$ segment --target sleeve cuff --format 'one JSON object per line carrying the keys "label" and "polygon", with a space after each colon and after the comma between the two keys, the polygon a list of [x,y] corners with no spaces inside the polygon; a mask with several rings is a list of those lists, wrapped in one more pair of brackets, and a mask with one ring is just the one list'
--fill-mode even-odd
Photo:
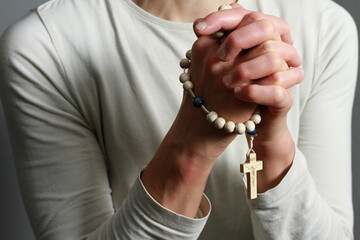
{"label": "sleeve cuff", "polygon": [[190,218],[176,213],[160,205],[146,190],[139,176],[136,181],[129,195],[128,199],[124,204],[133,206],[128,206],[133,212],[133,214],[138,216],[144,224],[144,228],[147,228],[152,237],[163,239],[197,239],[204,227],[211,211],[211,204],[204,193],[196,218]]}

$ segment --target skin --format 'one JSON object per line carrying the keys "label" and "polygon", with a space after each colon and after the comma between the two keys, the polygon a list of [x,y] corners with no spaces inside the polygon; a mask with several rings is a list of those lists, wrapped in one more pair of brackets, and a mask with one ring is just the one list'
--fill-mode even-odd
{"label": "skin", "polygon": [[[294,48],[288,24],[280,18],[249,11],[236,4],[232,4],[233,9],[217,12],[217,7],[222,4],[216,1],[212,2],[211,7],[216,6],[213,13],[209,13],[209,8],[195,14],[204,14],[205,18],[194,20],[198,15],[191,16],[185,14],[182,20],[180,12],[186,10],[188,1],[167,1],[166,6],[167,10],[166,15],[182,21],[195,20],[194,30],[198,37],[192,48],[192,62],[189,74],[196,87],[195,94],[206,99],[208,109],[216,109],[219,115],[236,122],[244,122],[248,120],[256,107],[262,105],[262,122],[257,128],[260,134],[255,140],[255,148],[258,158],[265,161],[264,168],[258,175],[258,192],[264,192],[276,186],[286,174],[292,163],[295,149],[292,138],[286,123],[286,116],[292,105],[292,96],[289,88],[303,81],[304,74],[302,70],[298,68],[301,64],[301,59]],[[236,134],[228,134],[215,128],[205,120],[204,112],[193,108],[191,96],[185,92],[183,100],[177,116],[172,126],[152,159],[142,173],[142,180],[145,187],[155,200],[165,207],[180,214],[190,217],[195,216],[200,204],[208,177],[217,158],[236,137]],[[221,44],[211,34],[221,29],[231,31],[226,40]],[[156,15],[156,6],[161,6],[162,0],[155,1],[150,12]],[[137,4],[147,10],[147,1],[138,0]],[[158,17],[164,17],[163,11],[158,11]],[[204,1],[198,1],[205,6],[210,6]]]}
{"label": "skin", "polygon": [[[201,16],[205,16],[217,10],[221,4],[229,4],[235,1],[233,0],[195,0],[197,1],[191,0],[133,0],[137,5],[153,15],[166,20],[178,22],[187,22],[192,23]],[[197,5],[199,7],[193,7]]]}

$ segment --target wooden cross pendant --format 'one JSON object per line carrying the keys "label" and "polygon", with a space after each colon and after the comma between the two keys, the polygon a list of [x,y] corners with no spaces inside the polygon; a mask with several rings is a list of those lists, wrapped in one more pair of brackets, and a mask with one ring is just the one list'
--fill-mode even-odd
{"label": "wooden cross pendant", "polygon": [[246,162],[240,165],[240,172],[246,174],[247,180],[247,196],[249,199],[253,199],[257,198],[257,171],[262,170],[263,168],[263,163],[261,160],[257,160],[256,158],[256,154],[255,152],[251,152],[247,154],[247,157]]}

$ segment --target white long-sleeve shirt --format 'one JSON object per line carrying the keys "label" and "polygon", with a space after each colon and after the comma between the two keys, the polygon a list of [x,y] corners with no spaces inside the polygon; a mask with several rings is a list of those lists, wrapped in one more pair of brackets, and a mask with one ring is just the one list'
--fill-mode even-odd
{"label": "white long-sleeve shirt", "polygon": [[204,197],[199,210],[204,215],[196,219],[184,217],[168,210],[151,198],[139,179],[139,174],[153,156],[175,117],[182,99],[182,87],[178,80],[181,70],[178,63],[196,39],[191,24],[166,21],[149,14],[129,0],[53,0],[39,7],[10,28],[3,36],[0,43],[0,92],[8,124],[22,194],[35,234],[38,239],[189,239],[312,239],[352,239],[353,216],[351,194],[351,114],[357,71],[357,37],[355,25],[350,16],[339,6],[329,0],[243,0],[239,2],[246,8],[285,18],[291,26],[296,49],[303,58],[303,67],[306,73],[305,79],[300,85],[293,87],[294,103],[288,115],[288,124],[297,147],[292,167],[279,185],[258,196],[256,200],[246,200],[244,183],[238,167],[245,159],[247,144],[244,136],[239,136],[218,159],[209,178],[205,193],[212,204]]}

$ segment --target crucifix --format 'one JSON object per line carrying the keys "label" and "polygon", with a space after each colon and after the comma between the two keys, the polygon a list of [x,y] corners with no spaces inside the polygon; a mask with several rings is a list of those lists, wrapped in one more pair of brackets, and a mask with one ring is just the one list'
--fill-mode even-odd
{"label": "crucifix", "polygon": [[263,163],[261,160],[257,160],[256,158],[256,154],[252,148],[248,151],[246,162],[240,165],[240,172],[247,174],[247,195],[248,199],[253,199],[257,198],[257,171],[262,170],[263,168]]}

